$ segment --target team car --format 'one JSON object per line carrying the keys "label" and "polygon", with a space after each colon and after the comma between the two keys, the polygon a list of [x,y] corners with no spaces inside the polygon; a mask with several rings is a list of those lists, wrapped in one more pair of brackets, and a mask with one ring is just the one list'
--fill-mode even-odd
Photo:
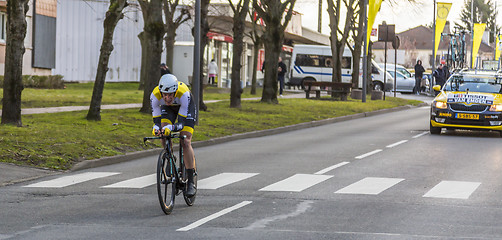
{"label": "team car", "polygon": [[431,104],[430,121],[430,134],[440,134],[442,128],[451,129],[458,129],[481,130],[498,131],[502,138],[502,74],[494,71],[461,71],[452,75],[446,82],[443,87],[436,85],[432,88],[436,91],[440,91]]}

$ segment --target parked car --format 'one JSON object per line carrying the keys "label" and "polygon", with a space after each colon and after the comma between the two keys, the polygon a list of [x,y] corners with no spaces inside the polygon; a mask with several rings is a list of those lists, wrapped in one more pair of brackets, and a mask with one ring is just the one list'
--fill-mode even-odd
{"label": "parked car", "polygon": [[412,78],[413,76],[414,75],[403,66],[398,64],[388,63],[386,64],[382,63],[378,63],[379,66],[383,69],[385,65],[386,69],[386,70],[390,70],[394,71],[394,69],[398,70],[396,71],[402,74],[408,78]]}
{"label": "parked car", "polygon": [[430,134],[440,134],[442,128],[453,129],[485,130],[494,131],[498,131],[502,137],[502,76],[494,71],[478,71],[462,71],[454,74],[446,81],[441,90],[441,85],[435,85],[433,89],[440,92],[433,101],[431,105],[430,120]]}
{"label": "parked car", "polygon": [[399,69],[396,73],[393,68],[392,70],[387,69],[387,71],[390,75],[394,76],[394,74],[396,74],[396,92],[403,92],[412,93],[415,85],[415,80],[414,78],[405,76],[403,73],[399,72]]}

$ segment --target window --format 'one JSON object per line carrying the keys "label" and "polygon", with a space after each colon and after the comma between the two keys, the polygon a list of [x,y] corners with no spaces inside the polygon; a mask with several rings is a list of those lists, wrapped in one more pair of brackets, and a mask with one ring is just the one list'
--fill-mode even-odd
{"label": "window", "polygon": [[0,42],[5,42],[6,40],[6,24],[7,18],[5,13],[1,12],[0,15],[0,28],[1,26],[0,33]]}

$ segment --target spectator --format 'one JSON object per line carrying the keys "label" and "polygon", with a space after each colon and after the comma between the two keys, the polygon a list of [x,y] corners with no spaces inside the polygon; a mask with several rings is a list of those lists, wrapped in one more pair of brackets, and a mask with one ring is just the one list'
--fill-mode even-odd
{"label": "spectator", "polygon": [[422,78],[423,78],[423,74],[425,71],[425,70],[422,65],[422,61],[421,60],[417,60],[417,63],[414,68],[415,70],[415,82],[414,93],[418,95],[420,92],[421,86],[420,86]]}
{"label": "spectator", "polygon": [[[436,85],[440,85],[442,89],[442,87],[444,84],[448,75],[449,75],[447,68],[448,67],[444,67],[443,64],[440,64],[438,68],[433,72],[433,75],[435,79],[435,83]],[[437,93],[436,94],[437,96]]]}
{"label": "spectator", "polygon": [[280,57],[279,56],[278,63],[278,79],[280,86],[280,91],[279,93],[281,98],[283,95],[284,81],[285,75],[287,71],[287,69],[286,65],[282,62],[282,58]]}
{"label": "spectator", "polygon": [[208,75],[209,79],[208,80],[208,84],[213,85],[215,84],[215,79],[218,71],[218,67],[215,61],[215,59],[212,59],[208,66]]}
{"label": "spectator", "polygon": [[161,63],[160,67],[161,75],[162,76],[166,74],[170,74],[171,73],[169,69],[166,65],[165,63]]}

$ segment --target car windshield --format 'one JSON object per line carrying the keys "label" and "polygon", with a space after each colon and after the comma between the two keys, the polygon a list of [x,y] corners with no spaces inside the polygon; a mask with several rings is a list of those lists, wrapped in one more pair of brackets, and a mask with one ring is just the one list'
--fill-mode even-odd
{"label": "car windshield", "polygon": [[454,75],[446,82],[443,90],[448,91],[476,92],[495,93],[502,93],[502,88],[501,79],[494,76],[467,75]]}
{"label": "car windshield", "polygon": [[[396,73],[397,78],[405,78],[405,76],[398,70]],[[393,76],[394,76],[394,72],[395,71],[391,70],[386,71]]]}

